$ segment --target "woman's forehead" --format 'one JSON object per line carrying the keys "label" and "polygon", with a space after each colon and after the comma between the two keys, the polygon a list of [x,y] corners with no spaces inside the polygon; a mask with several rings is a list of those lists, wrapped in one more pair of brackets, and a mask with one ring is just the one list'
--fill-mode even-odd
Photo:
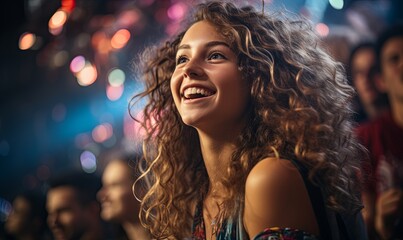
{"label": "woman's forehead", "polygon": [[180,45],[187,44],[198,41],[218,41],[216,40],[227,42],[227,40],[220,32],[219,28],[208,21],[207,20],[203,20],[195,23],[186,31],[181,41]]}

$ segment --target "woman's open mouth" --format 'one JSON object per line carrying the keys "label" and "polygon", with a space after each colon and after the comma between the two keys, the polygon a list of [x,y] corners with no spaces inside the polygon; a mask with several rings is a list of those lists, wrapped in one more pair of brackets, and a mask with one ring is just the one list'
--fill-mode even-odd
{"label": "woman's open mouth", "polygon": [[191,88],[186,88],[183,92],[182,97],[186,99],[197,99],[201,98],[208,97],[214,94],[212,91],[204,88],[196,87],[189,87]]}

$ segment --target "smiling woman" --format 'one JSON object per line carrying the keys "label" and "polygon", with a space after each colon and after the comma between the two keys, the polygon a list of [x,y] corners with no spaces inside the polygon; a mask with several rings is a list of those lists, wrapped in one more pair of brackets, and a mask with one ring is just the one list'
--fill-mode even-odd
{"label": "smiling woman", "polygon": [[[224,136],[229,133],[224,132],[223,125],[230,132],[240,130],[245,123],[241,119],[247,116],[245,113],[248,105],[250,93],[247,80],[242,78],[242,74],[238,68],[238,62],[237,55],[226,42],[226,39],[218,32],[214,26],[207,21],[200,21],[191,26],[185,34],[177,51],[176,66],[172,76],[170,85],[175,104],[183,121],[187,125],[192,126],[202,132],[210,134],[217,132],[220,128],[220,134]],[[205,34],[207,32],[212,34]]]}
{"label": "smiling woman", "polygon": [[[151,184],[142,198],[141,220],[157,239],[266,239],[270,237],[289,239],[363,239],[360,214],[361,203],[359,199],[356,179],[361,146],[351,137],[350,102],[353,91],[348,85],[341,66],[319,47],[317,37],[307,22],[290,20],[283,16],[266,15],[249,7],[239,8],[230,3],[210,2],[197,6],[187,27],[171,41],[158,48],[147,50],[144,54],[144,79],[147,89],[134,98],[147,97],[149,101],[144,110],[143,126],[147,133],[144,143],[143,163],[146,168],[141,178],[146,178]],[[333,219],[348,220],[349,229],[339,229],[346,225],[344,221],[336,223]]]}

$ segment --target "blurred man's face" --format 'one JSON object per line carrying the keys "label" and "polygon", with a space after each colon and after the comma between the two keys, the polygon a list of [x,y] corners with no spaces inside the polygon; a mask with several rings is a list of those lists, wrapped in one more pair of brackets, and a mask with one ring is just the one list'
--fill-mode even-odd
{"label": "blurred man's face", "polygon": [[368,105],[373,103],[378,94],[373,83],[372,84],[371,80],[369,76],[370,69],[374,66],[375,62],[375,53],[373,49],[367,48],[362,48],[355,53],[351,63],[352,72],[352,76],[354,87],[355,87],[361,102],[365,105]]}
{"label": "blurred man's face", "polygon": [[126,163],[118,161],[111,161],[105,169],[102,177],[103,187],[98,193],[98,199],[101,204],[101,216],[104,220],[109,221],[122,222],[126,221],[135,222],[138,218],[138,203],[133,194],[132,189],[133,181],[131,175],[132,173],[130,167]]}
{"label": "blurred man's face", "polygon": [[79,239],[85,232],[87,228],[89,221],[86,215],[87,211],[78,201],[75,190],[71,187],[67,186],[62,186],[51,189],[48,193],[47,198],[48,224],[56,240],[68,240]]}
{"label": "blurred man's face", "polygon": [[403,36],[401,37],[395,37],[388,40],[383,47],[381,53],[381,59],[382,77],[384,81],[387,92],[391,102],[399,102],[403,103]]}
{"label": "blurred man's face", "polygon": [[28,230],[32,224],[31,219],[32,221],[31,212],[31,206],[29,202],[25,198],[21,197],[17,197],[13,202],[13,209],[7,220],[5,224],[5,228],[6,232],[13,236],[23,233],[23,232]]}

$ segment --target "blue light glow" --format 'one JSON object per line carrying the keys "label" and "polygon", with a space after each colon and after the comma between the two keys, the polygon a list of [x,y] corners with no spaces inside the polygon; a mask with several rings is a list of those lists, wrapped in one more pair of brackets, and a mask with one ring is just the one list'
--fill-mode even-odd
{"label": "blue light glow", "polygon": [[87,173],[92,173],[96,171],[97,167],[97,163],[95,155],[91,152],[89,151],[85,151],[81,154],[80,159],[81,164],[83,171],[85,171]]}
{"label": "blue light glow", "polygon": [[335,9],[339,10],[343,9],[344,3],[344,1],[342,0],[329,0],[329,4]]}

